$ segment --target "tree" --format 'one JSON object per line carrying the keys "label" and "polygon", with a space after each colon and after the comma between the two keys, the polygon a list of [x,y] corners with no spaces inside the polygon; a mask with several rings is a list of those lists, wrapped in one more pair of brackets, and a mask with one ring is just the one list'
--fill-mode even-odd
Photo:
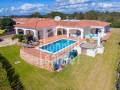
{"label": "tree", "polygon": [[0,26],[1,28],[1,23],[2,19],[0,17]]}
{"label": "tree", "polygon": [[0,24],[0,28],[7,31],[10,31],[14,29],[15,21],[14,21],[10,18],[6,17],[6,18],[1,19]]}
{"label": "tree", "polygon": [[114,20],[113,20],[111,24],[112,27],[120,28],[120,19],[119,18]]}
{"label": "tree", "polygon": [[36,12],[32,14],[31,13],[30,17],[35,17],[42,18],[43,16],[38,12]]}
{"label": "tree", "polygon": [[66,19],[66,14],[65,14],[61,12],[53,12],[46,14],[45,17],[52,18],[56,17],[54,16],[59,16],[63,19]]}
{"label": "tree", "polygon": [[72,14],[73,19],[75,19],[79,20],[84,18],[84,17],[83,13],[78,13],[76,12]]}
{"label": "tree", "polygon": [[[36,12],[30,15],[23,15],[15,16],[13,15],[10,17],[15,18],[13,17],[18,17],[23,18],[21,17],[25,18],[24,17],[26,18],[33,17],[43,18],[41,17],[49,18],[53,18],[53,20],[55,16],[60,16],[63,20],[66,19],[75,19],[79,20],[83,19],[94,20],[98,20],[110,22],[112,27],[120,27],[120,12],[104,12],[90,11],[82,13],[77,12],[70,14],[72,13],[66,13],[55,11],[53,12],[51,12],[44,15],[42,15],[38,12]],[[7,20],[1,20],[5,17],[1,18],[0,17],[0,22],[1,24],[2,21],[2,25],[0,24],[0,28],[1,27],[6,29],[7,27],[7,30],[10,30],[10,27],[7,26],[9,26],[8,24],[9,22]],[[3,24],[3,21],[6,22],[7,22],[7,24]]]}
{"label": "tree", "polygon": [[97,18],[98,13],[95,11],[88,11],[90,12],[86,12],[84,15],[84,18],[87,19],[92,20],[96,20]]}

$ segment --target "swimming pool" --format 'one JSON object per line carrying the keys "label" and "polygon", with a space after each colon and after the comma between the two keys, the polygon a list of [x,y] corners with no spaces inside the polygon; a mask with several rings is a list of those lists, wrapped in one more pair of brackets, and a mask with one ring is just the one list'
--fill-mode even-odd
{"label": "swimming pool", "polygon": [[38,48],[40,49],[47,52],[52,53],[58,52],[59,51],[65,48],[70,45],[74,44],[76,41],[67,39],[62,39],[58,40],[54,42],[44,45]]}

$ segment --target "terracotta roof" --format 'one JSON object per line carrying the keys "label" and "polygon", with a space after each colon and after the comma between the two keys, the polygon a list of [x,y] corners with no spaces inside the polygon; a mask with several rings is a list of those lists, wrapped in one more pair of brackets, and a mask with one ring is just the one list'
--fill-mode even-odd
{"label": "terracotta roof", "polygon": [[20,27],[33,28],[41,28],[55,26],[56,25],[55,21],[51,19],[47,19],[35,18],[24,18],[20,19],[16,19],[15,21],[18,22],[15,26]]}
{"label": "terracotta roof", "polygon": [[77,27],[81,27],[96,26],[106,26],[110,24],[111,23],[101,21],[93,20],[65,20],[55,21],[54,19],[44,18],[19,18],[14,20],[18,23],[14,26],[18,27],[33,28],[42,28],[54,26],[59,26],[57,25],[62,26]]}
{"label": "terracotta roof", "polygon": [[82,27],[95,26],[106,26],[110,24],[111,23],[101,21],[93,20],[76,20],[74,21],[60,21],[56,22],[59,24],[57,25],[64,26],[69,26],[78,27]]}

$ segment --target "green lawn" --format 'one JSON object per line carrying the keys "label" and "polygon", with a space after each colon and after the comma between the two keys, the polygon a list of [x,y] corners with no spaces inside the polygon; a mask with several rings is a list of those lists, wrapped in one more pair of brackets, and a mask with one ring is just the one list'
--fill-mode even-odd
{"label": "green lawn", "polygon": [[0,34],[2,34],[6,31],[5,30],[1,30],[0,28]]}
{"label": "green lawn", "polygon": [[[49,72],[45,70],[40,69],[28,64],[21,59],[20,58],[19,53],[19,49],[21,49],[17,46],[12,46],[1,48],[0,49],[0,53],[2,53],[4,57],[6,57],[15,68],[16,72],[20,75],[20,78],[25,86],[26,89],[29,90],[114,90],[115,71],[117,65],[118,55],[118,50],[119,52],[118,45],[118,41],[120,41],[120,31],[114,29],[111,37],[107,42],[105,45],[105,53],[102,55],[98,55],[94,58],[88,57],[84,55],[81,55],[76,58],[72,64],[68,66],[62,71],[58,73],[56,72]],[[13,64],[16,60],[21,60],[21,63],[17,65]]]}
{"label": "green lawn", "polygon": [[0,90],[11,90],[11,88],[9,84],[9,82],[7,78],[6,70],[3,68],[1,62],[0,64]]}

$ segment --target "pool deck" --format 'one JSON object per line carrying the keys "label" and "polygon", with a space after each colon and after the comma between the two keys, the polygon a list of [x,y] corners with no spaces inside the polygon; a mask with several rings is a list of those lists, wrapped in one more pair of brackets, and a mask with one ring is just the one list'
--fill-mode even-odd
{"label": "pool deck", "polygon": [[[40,58],[46,60],[44,59],[51,60],[52,60],[58,57],[63,55],[71,50],[78,45],[80,45],[81,40],[82,41],[85,41],[85,39],[76,38],[72,37],[68,37],[65,35],[57,35],[59,36],[54,36],[39,40],[40,44],[37,46],[33,48],[24,48],[20,49],[23,50],[25,52]],[[62,50],[57,52],[58,53],[50,53],[44,52],[40,50],[36,49],[36,48],[45,44],[47,44],[51,42],[53,42],[60,39],[64,39],[62,38],[67,39],[76,40],[76,43],[73,44],[67,47]],[[104,39],[108,39],[110,37],[111,33],[108,33],[104,38]]]}
{"label": "pool deck", "polygon": [[[75,38],[69,37],[69,38],[65,35],[58,35],[60,36],[55,36],[44,39],[39,40],[40,44],[37,46],[33,48],[26,48],[22,47],[20,50],[20,57],[26,61],[26,62],[30,64],[38,67],[41,68],[51,71],[54,71],[53,62],[55,60],[59,57],[62,57],[69,52],[74,49],[74,46],[75,48],[78,44],[79,46],[82,41],[86,41],[86,39]],[[45,44],[47,44],[53,42],[57,40],[58,40],[60,39],[68,39],[75,40],[77,41],[73,44],[61,50],[56,53],[49,53],[42,51],[38,49],[37,48]],[[109,34],[105,36],[106,39],[111,35]],[[94,40],[92,39],[91,39],[92,41]]]}
{"label": "pool deck", "polygon": [[[58,35],[60,36],[55,36],[44,39],[39,40],[40,44],[34,48],[22,48],[23,51],[27,53],[31,54],[42,59],[53,60],[59,56],[61,56],[73,49],[75,46],[79,45],[82,40],[83,42],[83,40],[70,37],[69,38],[65,35]],[[50,53],[44,52],[40,50],[36,49],[38,47],[45,44],[56,41],[56,40],[63,39],[63,38],[67,39],[76,40],[76,43],[73,44],[60,51],[61,52],[53,53],[54,54]]]}

